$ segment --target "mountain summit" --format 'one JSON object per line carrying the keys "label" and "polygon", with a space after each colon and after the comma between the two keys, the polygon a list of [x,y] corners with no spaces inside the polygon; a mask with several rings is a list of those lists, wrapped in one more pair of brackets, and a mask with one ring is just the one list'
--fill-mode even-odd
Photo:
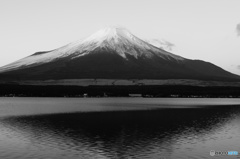
{"label": "mountain summit", "polygon": [[25,68],[42,64],[57,60],[64,58],[69,57],[73,59],[90,54],[96,51],[106,50],[110,52],[114,52],[124,58],[128,60],[128,56],[132,56],[137,59],[139,57],[154,58],[154,56],[158,56],[166,60],[185,60],[182,57],[172,54],[161,49],[157,48],[150,44],[138,38],[132,34],[125,28],[113,27],[109,27],[100,30],[89,37],[83,40],[71,43],[67,45],[52,51],[43,52],[39,52],[20,60],[0,68],[0,72],[4,72],[14,70],[14,69]]}
{"label": "mountain summit", "polygon": [[192,60],[176,55],[154,46],[130,33],[127,29],[116,27],[110,27],[98,31],[87,38],[83,40],[77,41],[51,51],[41,52],[36,53],[0,68],[0,79],[9,80],[47,80],[51,79],[55,80],[62,79],[95,79],[99,78],[104,79],[190,79],[213,80],[220,80],[225,81],[240,80],[239,76],[230,73],[210,63],[199,60]]}

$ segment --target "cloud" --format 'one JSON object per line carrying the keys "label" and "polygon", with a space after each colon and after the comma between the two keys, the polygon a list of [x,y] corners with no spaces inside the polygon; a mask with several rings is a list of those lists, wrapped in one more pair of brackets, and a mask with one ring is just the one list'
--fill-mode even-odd
{"label": "cloud", "polygon": [[240,65],[238,65],[237,68],[238,69],[240,70]]}
{"label": "cloud", "polygon": [[240,36],[240,23],[238,24],[237,24],[236,28],[237,36]]}
{"label": "cloud", "polygon": [[163,40],[156,39],[153,39],[149,40],[144,40],[147,42],[151,44],[156,47],[163,49],[167,51],[174,51],[172,50],[176,47],[175,44],[172,43],[168,41],[161,39]]}
{"label": "cloud", "polygon": [[170,50],[174,49],[172,48],[175,47],[175,44],[172,43],[167,41],[163,41],[166,43],[164,43],[169,50]]}

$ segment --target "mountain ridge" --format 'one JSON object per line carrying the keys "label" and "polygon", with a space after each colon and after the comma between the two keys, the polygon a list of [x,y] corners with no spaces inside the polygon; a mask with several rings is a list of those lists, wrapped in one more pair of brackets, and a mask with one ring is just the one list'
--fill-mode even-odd
{"label": "mountain ridge", "polygon": [[86,79],[90,78],[111,79],[188,79],[205,80],[240,81],[240,77],[224,70],[221,68],[211,63],[199,60],[192,60],[176,55],[154,46],[139,38],[132,34],[126,29],[113,27],[102,29],[85,39],[71,43],[57,49],[50,51],[38,52],[0,68],[0,79],[9,80],[47,80],[52,79],[56,80],[63,79]]}
{"label": "mountain ridge", "polygon": [[[126,54],[130,54],[137,58],[140,56],[145,56],[148,58],[154,56],[154,53],[159,53],[158,56],[167,59],[167,56],[170,56],[178,60],[182,60],[185,59],[181,57],[168,52],[154,46],[140,39],[132,34],[124,28],[113,27],[115,28],[106,28],[102,29],[85,39],[71,43],[57,49],[50,51],[44,51],[35,53],[27,57],[0,68],[0,73],[6,71],[23,66],[23,67],[31,65],[33,63],[41,63],[39,64],[50,62],[54,60],[59,58],[63,58],[67,56],[72,56],[72,58],[76,58],[88,54],[96,49],[107,48],[112,50],[110,51],[115,51],[124,58],[126,58]],[[135,48],[141,49],[138,54]],[[131,46],[128,45],[131,44]]]}

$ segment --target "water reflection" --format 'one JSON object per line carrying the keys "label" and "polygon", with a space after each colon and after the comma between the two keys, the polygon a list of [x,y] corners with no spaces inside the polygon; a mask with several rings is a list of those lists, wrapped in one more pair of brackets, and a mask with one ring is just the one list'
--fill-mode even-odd
{"label": "water reflection", "polygon": [[101,112],[75,113],[48,115],[41,115],[4,118],[0,120],[0,156],[7,158],[69,158],[67,159],[76,158],[158,158],[162,157],[171,158],[209,158],[209,151],[213,149],[225,151],[230,150],[238,150],[238,146],[240,142],[240,106],[231,106],[207,107],[202,108],[187,109],[164,109],[156,110]]}

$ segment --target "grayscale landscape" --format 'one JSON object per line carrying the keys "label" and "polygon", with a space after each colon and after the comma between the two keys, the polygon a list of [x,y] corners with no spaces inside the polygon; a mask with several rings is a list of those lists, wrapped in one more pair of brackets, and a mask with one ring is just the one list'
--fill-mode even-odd
{"label": "grayscale landscape", "polygon": [[138,0],[124,0],[118,1],[103,0],[99,1],[91,0],[32,1],[26,0],[13,2],[2,0],[0,4],[0,40],[1,46],[0,57],[0,159],[128,159],[132,158],[141,159],[166,159],[239,158],[240,128],[240,38],[239,1],[230,1],[160,0],[156,1]]}

